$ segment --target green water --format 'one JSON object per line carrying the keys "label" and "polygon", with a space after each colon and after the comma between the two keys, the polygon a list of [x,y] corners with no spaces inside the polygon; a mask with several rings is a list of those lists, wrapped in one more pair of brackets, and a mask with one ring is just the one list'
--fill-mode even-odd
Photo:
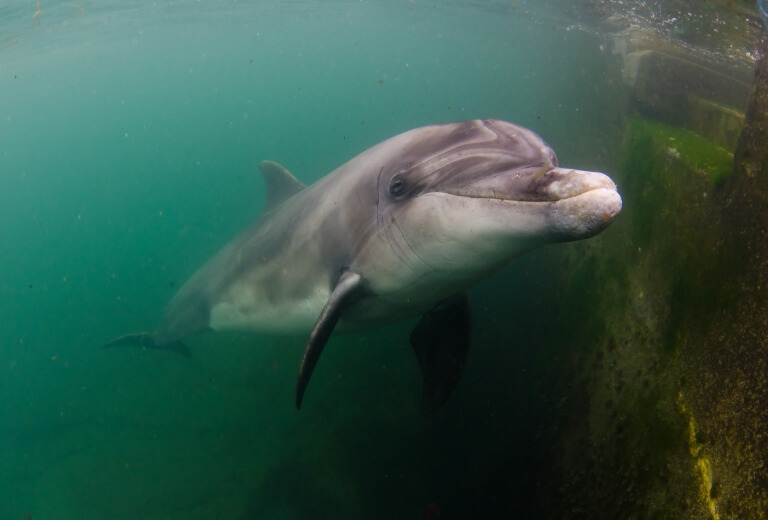
{"label": "green water", "polygon": [[557,4],[517,1],[467,5],[418,2],[274,2],[65,3],[41,1],[0,6],[0,424],[0,518],[126,520],[263,519],[522,518],[539,507],[548,480],[536,464],[545,448],[536,444],[539,417],[548,413],[530,404],[541,383],[525,375],[536,364],[537,334],[557,322],[539,312],[546,307],[547,280],[536,277],[538,263],[552,261],[546,252],[530,256],[473,291],[476,338],[464,379],[439,417],[426,424],[419,416],[419,371],[407,341],[410,324],[331,340],[300,413],[293,408],[294,382],[305,338],[210,333],[191,339],[192,361],[164,352],[99,349],[104,342],[126,332],[152,329],[173,293],[211,255],[260,214],[264,191],[255,165],[262,159],[278,160],[308,184],[382,139],[421,125],[483,117],[505,119],[533,128],[556,149],[562,165],[609,172],[617,166],[626,95],[619,64],[598,33],[572,27],[570,20],[557,17]]}

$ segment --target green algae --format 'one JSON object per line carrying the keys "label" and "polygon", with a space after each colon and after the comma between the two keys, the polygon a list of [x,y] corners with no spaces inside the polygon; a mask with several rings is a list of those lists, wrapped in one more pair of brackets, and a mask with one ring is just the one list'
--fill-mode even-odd
{"label": "green algae", "polygon": [[[573,399],[573,419],[564,430],[569,434],[555,440],[570,457],[565,464],[569,478],[562,494],[571,517],[608,518],[710,518],[728,496],[728,480],[723,480],[719,459],[710,460],[712,430],[705,422],[693,430],[695,445],[706,452],[695,458],[690,452],[690,416],[680,413],[677,401],[681,385],[693,394],[700,379],[693,367],[681,361],[683,355],[696,347],[691,335],[706,326],[714,309],[723,303],[710,280],[724,275],[713,255],[719,250],[720,230],[712,217],[720,211],[719,193],[731,170],[731,155],[695,133],[637,117],[627,119],[622,159],[616,177],[625,204],[621,217],[605,235],[587,243],[575,245],[561,266],[568,274],[567,289],[557,296],[567,312],[557,312],[563,330],[570,331],[570,338],[557,338],[582,354],[585,362],[572,365],[575,374],[562,379],[579,382],[578,399]],[[576,384],[560,390],[567,395],[574,395]]]}
{"label": "green algae", "polygon": [[629,123],[630,134],[634,140],[651,139],[658,154],[665,154],[681,161],[694,171],[708,176],[713,187],[720,186],[728,177],[731,171],[733,159],[733,154],[716,143],[689,130],[664,124],[639,117],[632,117]]}

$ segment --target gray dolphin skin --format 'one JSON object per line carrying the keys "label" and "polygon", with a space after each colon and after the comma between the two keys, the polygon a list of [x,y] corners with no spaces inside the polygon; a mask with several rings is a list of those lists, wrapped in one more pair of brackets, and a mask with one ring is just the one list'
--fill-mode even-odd
{"label": "gray dolphin skin", "polygon": [[467,289],[523,253],[543,245],[592,237],[607,227],[617,216],[623,204],[613,181],[604,174],[559,167],[554,151],[533,131],[501,120],[473,120],[413,129],[373,146],[307,188],[278,163],[266,161],[260,165],[268,192],[264,215],[199,269],[170,302],[156,331],[125,335],[104,346],[129,344],[188,353],[182,339],[206,328],[307,334],[309,339],[299,368],[295,402],[298,409],[320,354],[332,333],[370,329],[413,316],[422,316],[410,337],[423,377],[422,411],[427,417],[437,411],[460,380],[471,338],[471,321]]}

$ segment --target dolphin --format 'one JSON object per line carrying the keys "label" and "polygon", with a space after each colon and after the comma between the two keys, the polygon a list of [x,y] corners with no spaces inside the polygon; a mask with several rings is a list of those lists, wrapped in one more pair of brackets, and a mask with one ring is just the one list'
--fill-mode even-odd
{"label": "dolphin", "polygon": [[299,369],[294,403],[300,408],[307,385],[322,351],[334,331],[347,332],[369,329],[415,316],[422,316],[409,337],[422,371],[422,412],[426,417],[438,411],[458,382],[471,340],[471,318],[467,290],[479,280],[502,268],[516,257],[539,246],[591,237],[605,229],[618,215],[623,204],[613,181],[606,174],[559,167],[555,152],[533,131],[501,120],[474,120],[422,127],[397,135],[368,149],[308,187],[276,162],[265,161],[260,164],[268,195],[262,217],[223,248],[184,284],[168,305],[156,331],[131,334],[113,340],[104,347],[128,344],[171,350],[188,355],[183,339],[201,330],[243,330],[309,334]]}

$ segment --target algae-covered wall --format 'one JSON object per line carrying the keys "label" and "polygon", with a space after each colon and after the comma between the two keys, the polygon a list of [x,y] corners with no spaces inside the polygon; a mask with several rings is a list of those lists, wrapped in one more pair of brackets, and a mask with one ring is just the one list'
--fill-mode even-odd
{"label": "algae-covered wall", "polygon": [[691,132],[638,117],[628,118],[621,166],[616,177],[625,202],[622,216],[605,235],[544,256],[541,268],[560,285],[556,308],[547,310],[558,320],[541,343],[567,346],[540,371],[549,383],[537,397],[538,405],[550,407],[537,443],[540,449],[549,446],[538,494],[540,515],[553,518],[710,518],[759,519],[768,516],[768,319],[768,61],[764,52],[756,76],[742,136],[735,154]]}
{"label": "algae-covered wall", "polygon": [[705,327],[691,329],[688,343],[680,358],[694,378],[689,393],[689,407],[702,433],[701,453],[711,461],[713,517],[765,519],[768,511],[768,350],[768,36],[760,42],[760,55],[742,137],[736,150],[732,175],[719,195],[720,229],[719,268],[712,279],[718,304]]}

